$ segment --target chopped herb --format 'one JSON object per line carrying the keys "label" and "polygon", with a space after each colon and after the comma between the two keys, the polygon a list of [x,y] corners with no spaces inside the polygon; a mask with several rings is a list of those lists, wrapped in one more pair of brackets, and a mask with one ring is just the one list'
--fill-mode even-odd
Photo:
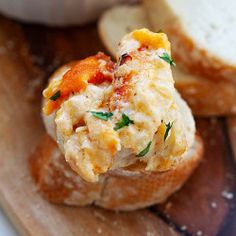
{"label": "chopped herb", "polygon": [[156,32],[159,33],[163,33],[163,31],[164,30],[160,29]]}
{"label": "chopped herb", "polygon": [[170,122],[166,124],[165,123],[166,129],[164,136],[164,143],[165,141],[168,136],[169,132],[171,129],[173,125],[173,121],[171,124]]}
{"label": "chopped herb", "polygon": [[107,121],[109,118],[113,116],[113,113],[109,112],[100,112],[90,111],[94,117],[99,118],[99,119]]}
{"label": "chopped herb", "polygon": [[172,66],[176,66],[176,65],[174,61],[170,56],[168,53],[164,52],[161,57],[160,55],[159,57],[168,63]]}
{"label": "chopped herb", "polygon": [[141,157],[142,157],[146,155],[149,151],[150,147],[152,143],[151,140],[147,145],[145,149],[144,149],[136,156]]}
{"label": "chopped herb", "polygon": [[134,124],[134,121],[129,119],[129,117],[125,114],[123,112],[121,120],[115,124],[114,130],[116,131],[126,126],[129,126],[129,124]]}
{"label": "chopped herb", "polygon": [[121,56],[120,65],[122,65],[128,61],[132,60],[132,57],[128,54],[126,53]]}
{"label": "chopped herb", "polygon": [[56,92],[56,93],[52,95],[49,99],[55,101],[61,96],[61,92],[59,91]]}

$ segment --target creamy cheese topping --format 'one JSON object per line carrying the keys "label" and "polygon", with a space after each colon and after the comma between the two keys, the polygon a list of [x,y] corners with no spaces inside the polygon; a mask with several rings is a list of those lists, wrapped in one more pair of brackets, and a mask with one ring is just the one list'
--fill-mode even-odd
{"label": "creamy cheese topping", "polygon": [[[191,112],[186,104],[180,97],[175,89],[170,66],[170,54],[170,45],[165,33],[153,33],[145,29],[141,29],[128,34],[121,40],[117,55],[118,61],[113,73],[112,83],[106,80],[101,83],[88,83],[84,89],[72,94],[61,102],[60,107],[50,117],[55,122],[56,135],[49,131],[58,142],[61,149],[64,153],[66,159],[73,169],[85,180],[93,182],[98,181],[99,175],[111,169],[126,167],[137,162],[145,162],[147,171],[164,171],[173,167],[175,163],[181,160],[182,155],[192,146],[194,140],[195,126]],[[100,62],[99,66],[105,74],[106,66]],[[108,115],[105,119],[96,115],[97,112]],[[46,125],[51,130],[51,126],[46,120]],[[57,78],[63,79],[63,74]],[[107,59],[104,63],[108,63]]]}

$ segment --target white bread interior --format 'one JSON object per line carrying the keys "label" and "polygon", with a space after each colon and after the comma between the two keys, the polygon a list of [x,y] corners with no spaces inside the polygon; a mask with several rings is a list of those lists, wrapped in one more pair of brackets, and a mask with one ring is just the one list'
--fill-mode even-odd
{"label": "white bread interior", "polygon": [[236,6],[236,2],[232,0],[226,0],[222,1],[218,0],[187,0],[189,1],[181,0],[176,1],[170,0],[144,0],[143,2],[146,13],[154,31],[161,29],[168,34],[173,45],[172,48],[173,54],[180,65],[198,74],[207,76],[209,78],[220,80],[224,79],[236,82],[236,58],[235,54],[236,48],[235,40],[236,34],[236,16],[235,12]]}

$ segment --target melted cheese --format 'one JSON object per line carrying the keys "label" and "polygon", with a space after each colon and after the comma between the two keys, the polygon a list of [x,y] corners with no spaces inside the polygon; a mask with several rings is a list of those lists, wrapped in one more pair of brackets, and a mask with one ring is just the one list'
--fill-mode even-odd
{"label": "melted cheese", "polygon": [[[93,182],[98,181],[99,175],[106,172],[110,169],[125,167],[139,161],[145,162],[147,171],[163,171],[171,168],[193,144],[195,129],[192,114],[175,90],[170,65],[160,57],[164,52],[170,54],[170,45],[165,34],[156,34],[144,29],[127,34],[122,40],[117,55],[119,59],[117,66],[114,71],[114,76],[112,84],[106,81],[98,84],[87,84],[84,89],[71,95],[63,101],[52,119],[56,125],[56,139],[67,160],[73,169],[85,180]],[[115,124],[121,120],[122,114],[126,114],[134,123],[115,131]],[[112,112],[113,116],[106,121],[94,117],[90,111]],[[144,150],[149,142],[151,142],[150,150],[143,158],[136,155]],[[165,141],[166,126],[168,122],[174,123]],[[129,56],[129,60],[122,60],[124,54]],[[103,74],[107,69],[103,67]]]}

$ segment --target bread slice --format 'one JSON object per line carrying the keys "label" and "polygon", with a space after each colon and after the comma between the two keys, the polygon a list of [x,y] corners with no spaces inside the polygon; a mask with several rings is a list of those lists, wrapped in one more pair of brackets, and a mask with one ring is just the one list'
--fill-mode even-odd
{"label": "bread slice", "polygon": [[[195,115],[204,116],[211,116],[232,115],[236,114],[236,84],[228,81],[214,81],[195,75],[190,74],[179,68],[177,63],[177,67],[173,68],[173,76],[175,80],[175,86],[189,105]],[[129,6],[126,5],[122,6],[117,6],[104,13],[99,22],[98,27],[100,36],[104,44],[111,54],[115,56],[117,44],[124,34],[138,28],[144,28],[142,27],[150,28],[144,9],[140,6]],[[175,47],[175,42],[172,42],[172,48]]]}
{"label": "bread slice", "polygon": [[123,210],[127,211],[145,207],[157,203],[165,201],[169,196],[180,188],[198,165],[201,159],[203,151],[203,144],[200,138],[196,136],[194,145],[184,157],[182,162],[173,169],[166,172],[150,172],[144,171],[142,164],[137,164],[126,169],[121,169],[110,171],[105,175],[100,178],[99,182],[95,183],[87,182],[81,179],[69,166],[66,162],[64,157],[59,150],[57,145],[50,136],[45,135],[42,141],[29,159],[30,170],[33,177],[37,184],[39,191],[50,201],[54,203],[59,203],[76,206],[81,206],[91,204],[114,210]]}
{"label": "bread slice", "polygon": [[201,75],[219,81],[226,80],[230,80],[234,82],[236,87],[236,57],[235,53],[236,49],[235,39],[236,35],[236,14],[235,16],[236,2],[233,0],[206,0],[187,0],[189,1],[181,0],[176,1],[170,0],[145,0],[144,5],[146,12],[154,31],[161,29],[168,34],[173,46],[172,45],[172,50],[174,57],[179,65],[187,69],[193,73]]}

